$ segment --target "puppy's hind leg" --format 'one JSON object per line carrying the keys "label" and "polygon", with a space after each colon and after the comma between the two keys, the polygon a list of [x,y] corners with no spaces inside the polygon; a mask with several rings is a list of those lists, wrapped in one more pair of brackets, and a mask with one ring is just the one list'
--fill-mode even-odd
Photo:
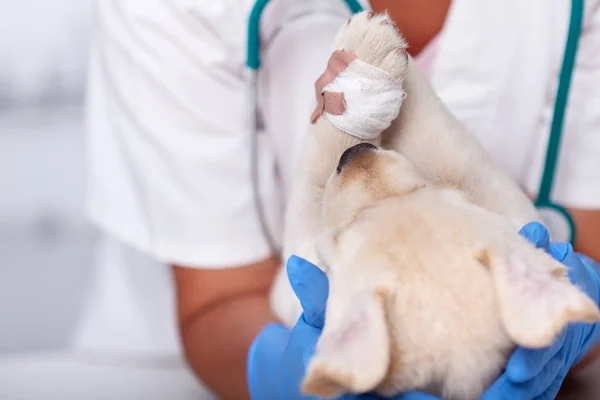
{"label": "puppy's hind leg", "polygon": [[400,152],[431,178],[443,185],[457,187],[468,195],[470,200],[481,206],[506,217],[519,229],[525,224],[540,218],[532,203],[507,173],[501,170],[488,153],[455,117],[450,112],[437,95],[427,79],[413,59],[409,58],[404,84],[407,95],[398,117],[382,136],[383,146]]}

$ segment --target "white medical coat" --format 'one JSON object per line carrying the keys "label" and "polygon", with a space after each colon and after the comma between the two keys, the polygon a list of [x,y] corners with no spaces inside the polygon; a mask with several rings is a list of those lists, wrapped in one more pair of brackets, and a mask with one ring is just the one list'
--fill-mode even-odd
{"label": "white medical coat", "polygon": [[[179,352],[169,263],[201,268],[220,268],[251,263],[269,255],[254,209],[250,176],[250,150],[251,130],[247,123],[249,76],[245,67],[247,19],[253,0],[115,0],[96,2],[96,29],[90,66],[87,123],[88,145],[88,214],[107,238],[99,257],[98,276],[89,307],[76,340],[79,347],[128,352],[159,353]],[[570,0],[454,0],[440,37],[439,49],[430,80],[444,103],[524,189],[535,196],[540,181],[556,89],[570,15]],[[282,212],[300,146],[307,129],[314,96],[313,85],[330,55],[333,35],[350,15],[342,0],[273,0],[266,9],[261,24],[262,57],[260,111],[261,128],[260,157],[261,192],[272,228],[280,233]],[[600,209],[600,0],[587,0],[584,23],[570,95],[552,200],[565,206]]]}

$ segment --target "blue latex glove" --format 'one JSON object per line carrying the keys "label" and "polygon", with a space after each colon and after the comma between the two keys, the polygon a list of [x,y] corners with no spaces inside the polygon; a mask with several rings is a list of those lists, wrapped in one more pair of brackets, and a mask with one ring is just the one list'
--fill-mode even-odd
{"label": "blue latex glove", "polygon": [[[248,381],[251,399],[256,400],[275,400],[318,399],[312,396],[303,396],[300,392],[300,385],[309,361],[317,342],[324,324],[324,314],[329,285],[326,275],[317,267],[303,259],[294,256],[288,261],[287,268],[289,280],[303,308],[303,312],[292,331],[283,326],[276,324],[269,325],[262,330],[255,340],[250,349],[248,357]],[[435,397],[419,393],[408,393],[395,398],[399,400],[436,400]],[[377,400],[382,398],[374,395],[364,395],[360,396],[346,395],[339,400]]]}
{"label": "blue latex glove", "polygon": [[[248,361],[248,377],[252,400],[291,399],[316,399],[299,394],[299,387],[307,365],[324,323],[324,310],[328,292],[328,282],[326,276],[315,266],[297,257],[292,257],[288,263],[288,273],[291,284],[303,307],[304,312],[291,332],[285,327],[278,325],[268,325],[258,336],[250,349]],[[582,359],[600,339],[598,324],[572,324],[550,348],[538,350],[519,348],[511,356],[505,372],[483,396],[484,400],[517,399],[551,399],[555,397],[570,367]],[[570,245],[563,243],[550,244],[547,230],[539,223],[530,223],[522,229],[521,234],[537,246],[543,248],[569,268],[569,278],[596,301],[600,303],[600,280],[596,271],[600,271],[600,267],[589,259],[574,253]],[[433,396],[416,392],[401,395],[396,399],[411,400],[437,400]],[[380,398],[373,395],[354,396],[348,395],[341,398],[345,400],[356,399],[375,400]]]}
{"label": "blue latex glove", "polygon": [[[570,368],[583,359],[600,339],[600,324],[590,324],[578,323],[569,325],[560,337],[549,348],[533,350],[522,348],[517,348],[510,358],[504,374],[486,392],[482,398],[484,400],[554,399],[558,393],[561,385]],[[550,243],[548,231],[539,223],[530,223],[522,229],[521,234],[533,243],[539,248],[543,248],[553,256],[556,260],[560,261],[569,268],[568,274],[571,281],[578,286],[598,304],[600,303],[600,266],[590,259],[574,252],[570,244],[566,243]]]}

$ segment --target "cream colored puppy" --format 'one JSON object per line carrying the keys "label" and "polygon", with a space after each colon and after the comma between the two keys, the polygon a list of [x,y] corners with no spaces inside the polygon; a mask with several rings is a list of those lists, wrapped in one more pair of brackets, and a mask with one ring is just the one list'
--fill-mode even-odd
{"label": "cream colored puppy", "polygon": [[[521,226],[539,217],[528,199],[443,106],[428,83],[405,52],[406,44],[387,16],[360,13],[351,19],[340,31],[334,47],[386,72],[393,79],[402,79],[408,96],[395,123],[382,135],[365,142],[335,127],[327,116],[318,116],[313,132],[308,135],[287,213],[284,256],[296,254],[322,267],[328,274],[330,285],[325,327],[303,383],[304,392],[326,397],[374,390],[386,396],[409,390],[423,390],[448,399],[476,399],[501,370],[515,345],[538,347],[548,345],[565,325],[572,321],[594,321],[600,318],[598,307],[566,279],[565,268],[542,251],[536,249],[517,233]],[[274,299],[290,288],[283,273],[275,287]],[[274,309],[291,325],[296,316],[274,302]],[[325,105],[324,111],[341,109]]]}
{"label": "cream colored puppy", "polygon": [[303,388],[304,392],[325,397],[376,390],[381,395],[389,396],[409,390],[421,390],[449,399],[477,399],[488,385],[498,376],[515,344],[534,348],[548,345],[569,321],[598,321],[600,312],[592,301],[568,281],[565,268],[542,250],[536,249],[520,235],[506,218],[472,203],[462,191],[434,185],[402,155],[366,143],[353,146],[341,156],[338,167],[326,184],[323,200],[323,230],[317,242],[319,265],[325,268],[331,282],[324,329],[315,354],[309,365]]}

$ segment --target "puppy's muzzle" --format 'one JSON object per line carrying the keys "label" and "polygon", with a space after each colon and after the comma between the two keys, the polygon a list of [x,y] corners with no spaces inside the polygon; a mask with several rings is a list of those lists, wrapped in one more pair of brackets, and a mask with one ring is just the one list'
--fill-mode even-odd
{"label": "puppy's muzzle", "polygon": [[373,151],[379,149],[375,145],[368,143],[361,143],[351,147],[344,151],[340,158],[336,171],[339,174],[343,168],[351,163],[355,159],[359,156],[365,153]]}

